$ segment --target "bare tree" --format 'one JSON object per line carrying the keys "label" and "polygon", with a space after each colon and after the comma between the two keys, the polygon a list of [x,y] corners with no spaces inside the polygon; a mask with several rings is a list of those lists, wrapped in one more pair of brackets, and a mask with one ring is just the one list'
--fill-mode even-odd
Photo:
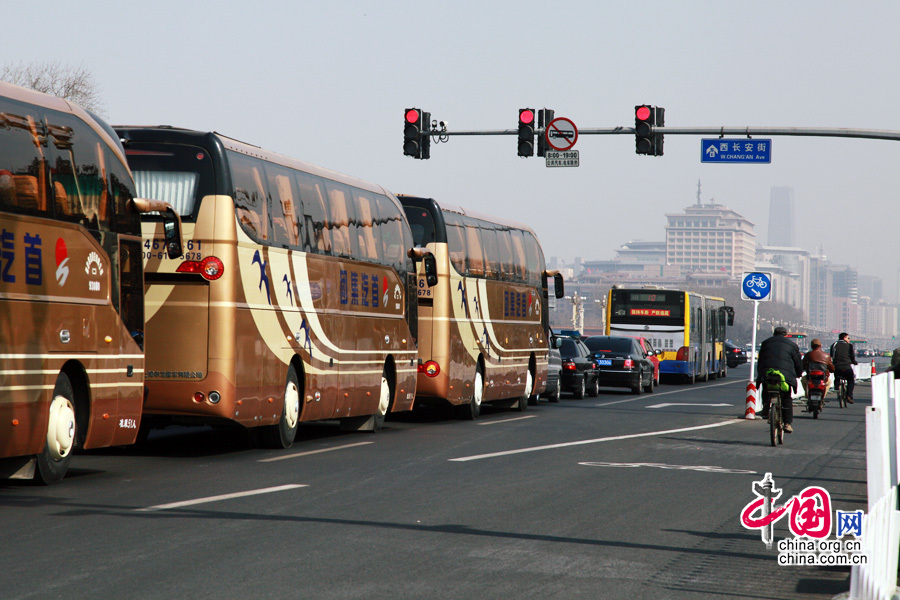
{"label": "bare tree", "polygon": [[102,115],[104,111],[98,86],[93,75],[83,64],[75,66],[62,63],[58,61],[44,61],[46,62],[10,64],[4,65],[0,73],[0,80],[66,99],[86,109]]}

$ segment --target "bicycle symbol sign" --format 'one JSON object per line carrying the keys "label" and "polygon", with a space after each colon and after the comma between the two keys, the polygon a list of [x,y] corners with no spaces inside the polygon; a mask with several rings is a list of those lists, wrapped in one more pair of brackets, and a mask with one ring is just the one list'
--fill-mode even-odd
{"label": "bicycle symbol sign", "polygon": [[742,295],[742,299],[749,300],[764,301],[770,299],[772,285],[770,273],[760,272],[745,272],[742,279],[741,291]]}

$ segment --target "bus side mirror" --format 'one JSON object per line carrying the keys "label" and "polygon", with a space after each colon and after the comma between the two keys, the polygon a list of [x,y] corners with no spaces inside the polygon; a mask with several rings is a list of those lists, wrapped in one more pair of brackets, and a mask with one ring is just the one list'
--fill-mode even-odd
{"label": "bus side mirror", "polygon": [[182,238],[180,224],[180,220],[176,214],[173,219],[167,217],[163,224],[164,233],[167,255],[169,259],[177,259],[183,255]]}
{"label": "bus side mirror", "polygon": [[132,198],[132,202],[138,213],[158,212],[163,218],[164,239],[168,258],[173,259],[180,258],[183,254],[183,247],[181,225],[180,217],[169,203],[160,200],[140,198]]}
{"label": "bus side mirror", "polygon": [[434,287],[438,282],[436,259],[432,253],[428,253],[423,258],[423,262],[425,273],[426,282],[429,287]]}
{"label": "bus side mirror", "polygon": [[729,306],[724,306],[723,309],[726,313],[727,317],[727,326],[733,326],[734,322],[734,311],[733,307]]}
{"label": "bus side mirror", "polygon": [[564,283],[562,274],[556,273],[554,277],[555,297],[559,299],[559,298],[563,298],[565,294],[564,289]]}
{"label": "bus side mirror", "polygon": [[429,288],[437,285],[438,281],[436,259],[433,254],[423,247],[411,247],[406,254],[415,262],[422,261],[424,266],[426,281]]}

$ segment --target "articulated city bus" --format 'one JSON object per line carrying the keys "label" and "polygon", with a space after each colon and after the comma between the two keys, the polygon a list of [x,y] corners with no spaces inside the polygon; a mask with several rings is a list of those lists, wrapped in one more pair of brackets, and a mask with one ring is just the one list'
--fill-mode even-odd
{"label": "articulated city bus", "polygon": [[63,479],[75,448],[94,448],[134,443],[140,425],[144,378],[143,330],[144,326],[140,210],[163,209],[167,234],[162,252],[178,253],[178,222],[164,205],[135,198],[134,185],[120,144],[110,127],[78,107],[63,100],[0,82],[0,377],[0,468],[5,476],[36,479],[47,484]]}
{"label": "articulated city bus", "polygon": [[664,352],[660,357],[660,373],[677,376],[688,382],[726,376],[727,370],[724,348],[726,325],[733,324],[733,309],[724,305],[724,299],[705,296],[688,291],[655,289],[623,289],[614,287],[610,290],[607,304],[606,335],[642,336],[650,340],[653,347]]}
{"label": "articulated city bus", "polygon": [[[399,196],[407,215],[416,246],[425,248],[436,258],[437,284],[429,288],[423,275],[419,281],[419,371],[417,397],[423,401],[448,401],[462,418],[475,419],[485,401],[526,409],[529,398],[542,392],[546,383],[549,343],[547,272],[541,248],[532,230],[524,225],[481,215],[459,208],[439,204],[433,199]],[[554,273],[556,297],[563,297],[562,277]]]}
{"label": "articulated city bus", "polygon": [[183,219],[185,261],[170,260],[158,251],[160,228],[151,216],[143,219],[147,325],[147,397],[144,407],[145,420],[153,426],[170,422],[237,424],[257,429],[262,445],[284,449],[294,443],[299,421],[339,419],[345,428],[379,430],[387,413],[412,409],[416,380],[416,277],[410,231],[397,198],[378,186],[216,134],[165,127],[118,127],[139,193],[169,201]]}

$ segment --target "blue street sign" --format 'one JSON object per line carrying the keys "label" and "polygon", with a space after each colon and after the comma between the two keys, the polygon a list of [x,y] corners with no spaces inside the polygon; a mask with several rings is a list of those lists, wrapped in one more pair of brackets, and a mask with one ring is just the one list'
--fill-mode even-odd
{"label": "blue street sign", "polygon": [[701,139],[701,162],[720,163],[760,163],[767,164],[771,162],[772,139],[740,138],[735,139],[715,138],[713,139]]}
{"label": "blue street sign", "polygon": [[761,301],[769,300],[772,288],[771,274],[762,272],[748,272],[744,274],[741,285],[742,299]]}

